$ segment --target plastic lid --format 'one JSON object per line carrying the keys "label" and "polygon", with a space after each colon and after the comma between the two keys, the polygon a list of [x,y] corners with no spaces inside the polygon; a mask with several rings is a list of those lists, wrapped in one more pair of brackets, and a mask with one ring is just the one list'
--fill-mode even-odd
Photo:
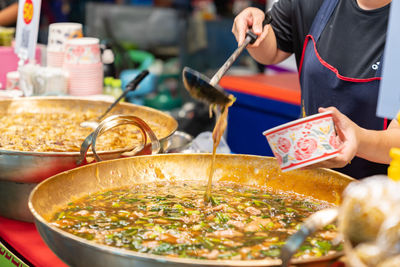
{"label": "plastic lid", "polygon": [[113,79],[112,83],[112,87],[121,87],[121,80],[119,79]]}
{"label": "plastic lid", "polygon": [[112,85],[112,83],[114,79],[113,77],[108,76],[104,78],[104,84],[107,85]]}

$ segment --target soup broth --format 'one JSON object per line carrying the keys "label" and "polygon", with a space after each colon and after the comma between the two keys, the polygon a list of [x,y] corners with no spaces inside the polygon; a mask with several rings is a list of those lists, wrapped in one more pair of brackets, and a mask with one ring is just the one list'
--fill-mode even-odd
{"label": "soup broth", "polygon": [[[84,140],[94,129],[81,127],[80,124],[84,121],[96,120],[101,114],[92,112],[74,112],[69,113],[32,113],[26,112],[15,114],[7,114],[0,117],[0,145],[0,149],[5,150],[11,150],[31,152],[79,152],[81,145]],[[139,146],[142,139],[142,135],[138,127],[131,125],[123,125],[113,129],[100,136],[98,142],[97,151],[108,151]],[[147,122],[158,138],[163,137],[167,135],[167,129],[153,122]]]}
{"label": "soup broth", "polygon": [[[297,230],[304,219],[316,211],[333,206],[331,204],[293,193],[282,192],[276,193],[264,187],[253,187],[230,183],[214,182],[211,203],[204,202],[205,185],[199,182],[188,181],[141,184],[92,194],[72,202],[54,214],[51,224],[67,232],[97,243],[139,252],[168,256],[201,259],[250,260],[272,258],[278,258],[286,239]],[[336,226],[332,224],[307,239],[295,257],[302,258],[326,255],[343,249],[341,243],[337,244],[333,241],[337,234]]]}

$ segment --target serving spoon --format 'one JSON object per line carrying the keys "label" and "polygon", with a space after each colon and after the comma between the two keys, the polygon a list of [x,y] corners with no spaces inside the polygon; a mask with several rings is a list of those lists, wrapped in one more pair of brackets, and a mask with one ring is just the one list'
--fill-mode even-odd
{"label": "serving spoon", "polygon": [[81,127],[86,128],[90,128],[95,129],[98,127],[99,123],[114,107],[120,100],[126,96],[128,92],[134,91],[142,80],[149,74],[149,70],[144,70],[136,76],[134,80],[133,80],[127,84],[126,89],[108,108],[105,112],[94,121],[85,121],[81,123],[80,124]]}
{"label": "serving spoon", "polygon": [[[239,46],[226,61],[218,71],[214,75],[211,80],[204,75],[186,66],[183,70],[183,82],[186,89],[191,95],[192,97],[208,104],[213,104],[220,105],[224,106],[232,101],[232,99],[218,84],[221,78],[232,65],[237,58],[247,46],[249,44],[253,44],[257,40],[258,36],[250,29],[246,32],[246,37],[242,45]],[[267,12],[264,19],[263,24],[263,28],[266,24],[270,24],[272,22],[272,18],[269,12]]]}

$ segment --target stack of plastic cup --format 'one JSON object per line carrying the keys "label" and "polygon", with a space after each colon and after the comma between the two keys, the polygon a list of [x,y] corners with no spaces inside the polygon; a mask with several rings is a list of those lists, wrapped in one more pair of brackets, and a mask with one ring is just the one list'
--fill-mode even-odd
{"label": "stack of plastic cup", "polygon": [[72,95],[79,96],[101,94],[103,87],[103,66],[100,57],[100,52],[99,39],[95,38],[83,37],[84,38],[71,39],[66,42],[64,57],[63,67],[69,74],[69,94]]}
{"label": "stack of plastic cup", "polygon": [[48,42],[47,49],[47,66],[52,67],[57,67],[61,68],[63,65],[65,47],[67,40],[75,38],[79,38],[83,36],[82,31],[82,24],[78,23],[54,23],[49,26]]}

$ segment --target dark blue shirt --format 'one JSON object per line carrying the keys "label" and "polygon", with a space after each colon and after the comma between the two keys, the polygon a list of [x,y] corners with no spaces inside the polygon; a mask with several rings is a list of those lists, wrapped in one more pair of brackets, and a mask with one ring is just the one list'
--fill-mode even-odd
{"label": "dark blue shirt", "polygon": [[[322,58],[328,63],[339,70],[340,74],[347,77],[358,78],[368,78],[375,77],[377,69],[385,45],[386,35],[390,4],[384,7],[373,10],[364,10],[360,8],[355,0],[340,0],[327,25],[321,35],[320,39],[317,44],[317,49]],[[305,38],[309,31],[315,16],[324,0],[281,0],[273,5],[271,12],[273,19],[272,26],[276,35],[278,44],[278,48],[286,52],[295,53],[297,64],[299,65]]]}

